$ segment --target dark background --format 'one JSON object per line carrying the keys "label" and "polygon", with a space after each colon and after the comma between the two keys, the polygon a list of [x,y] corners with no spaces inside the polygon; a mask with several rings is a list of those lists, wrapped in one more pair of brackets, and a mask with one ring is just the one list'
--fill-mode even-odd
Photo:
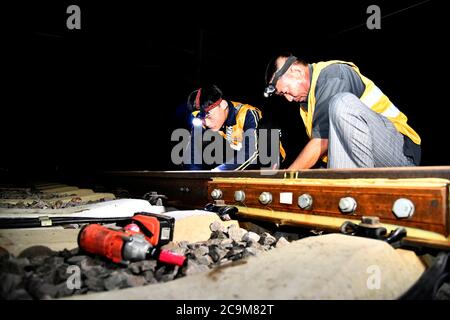
{"label": "dark background", "polygon": [[[422,165],[449,165],[447,101],[447,51],[443,48],[447,38],[445,11],[438,1],[364,1],[356,4],[346,1],[327,2],[285,1],[262,2],[250,1],[135,2],[127,1],[114,2],[74,1],[38,1],[23,3],[3,14],[13,17],[6,30],[3,90],[0,170],[34,172],[92,170],[167,170],[180,169],[171,164],[170,153],[173,146],[170,137],[173,129],[188,126],[185,102],[188,94],[204,82],[216,83],[230,99],[251,104],[263,110],[266,124],[282,128],[284,143],[288,152],[287,166],[308,140],[296,106],[278,98],[266,100],[262,97],[265,67],[271,57],[282,50],[289,50],[309,62],[338,59],[354,62],[366,76],[373,80],[409,118],[409,123],[422,136]],[[381,30],[368,30],[366,8],[371,4],[380,5],[382,15]],[[67,8],[72,3],[81,7],[81,30],[66,29]]]}

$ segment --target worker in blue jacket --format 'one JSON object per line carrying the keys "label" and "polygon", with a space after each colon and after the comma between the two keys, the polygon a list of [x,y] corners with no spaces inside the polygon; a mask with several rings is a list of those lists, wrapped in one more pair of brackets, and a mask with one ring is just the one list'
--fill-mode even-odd
{"label": "worker in blue jacket", "polygon": [[[186,168],[190,170],[198,170],[211,169],[215,171],[255,169],[257,165],[258,151],[258,141],[257,132],[258,124],[262,116],[261,111],[257,108],[250,105],[225,99],[221,90],[216,85],[208,85],[193,91],[189,96],[188,101],[188,105],[191,109],[192,113],[193,126],[191,132],[191,142],[188,149],[191,153],[190,164],[185,164]],[[208,129],[220,135],[225,141],[221,160],[211,165],[210,161],[205,161],[203,152],[205,143],[195,143],[195,132],[199,132],[203,135]],[[217,159],[217,155],[213,158]]]}

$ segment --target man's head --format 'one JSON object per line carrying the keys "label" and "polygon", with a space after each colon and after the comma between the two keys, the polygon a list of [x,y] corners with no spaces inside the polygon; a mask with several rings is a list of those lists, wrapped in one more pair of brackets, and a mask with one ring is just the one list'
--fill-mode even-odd
{"label": "man's head", "polygon": [[216,85],[208,85],[192,92],[188,98],[188,104],[193,111],[198,110],[199,111],[199,118],[203,120],[203,124],[208,128],[214,131],[220,130],[227,118],[228,114],[228,103],[222,98],[223,96],[222,92]]}
{"label": "man's head", "polygon": [[289,101],[302,102],[306,101],[310,86],[310,75],[307,63],[297,58],[290,53],[286,53],[277,56],[270,61],[266,70],[266,86],[267,84],[264,94],[267,98],[274,93],[278,95],[283,96]]}

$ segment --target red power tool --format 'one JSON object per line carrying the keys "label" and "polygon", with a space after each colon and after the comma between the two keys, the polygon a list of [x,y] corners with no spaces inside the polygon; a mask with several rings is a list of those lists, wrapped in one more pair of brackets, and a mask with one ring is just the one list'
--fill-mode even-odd
{"label": "red power tool", "polygon": [[128,264],[133,261],[138,261],[150,258],[155,258],[161,262],[180,266],[184,264],[186,257],[167,250],[159,249],[160,246],[171,241],[173,236],[174,220],[172,217],[168,217],[161,215],[150,216],[146,213],[144,214],[136,214],[123,229],[115,230],[108,228],[98,224],[91,224],[84,227],[80,232],[78,238],[78,244],[81,249],[90,253],[100,255],[109,259],[116,263]]}

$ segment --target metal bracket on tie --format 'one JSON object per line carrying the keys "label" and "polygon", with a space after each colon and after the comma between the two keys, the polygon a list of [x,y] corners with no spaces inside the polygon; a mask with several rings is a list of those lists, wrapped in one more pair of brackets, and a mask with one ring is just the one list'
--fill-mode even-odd
{"label": "metal bracket on tie", "polygon": [[228,221],[232,219],[236,219],[236,216],[238,211],[237,207],[233,206],[225,205],[217,205],[210,203],[204,207],[204,210],[212,212],[214,212],[224,221]]}
{"label": "metal bracket on tie", "polygon": [[340,228],[341,233],[348,235],[358,236],[368,238],[380,240],[384,241],[390,244],[392,247],[397,248],[401,246],[401,241],[407,234],[406,228],[396,228],[395,230],[391,231],[389,235],[386,235],[387,231],[381,224],[378,217],[362,216],[360,224],[356,224],[349,221],[343,223]]}
{"label": "metal bracket on tie", "polygon": [[163,206],[163,201],[165,201],[167,200],[167,196],[160,194],[154,191],[152,191],[147,193],[142,197],[145,201],[146,199],[151,205],[162,206]]}

